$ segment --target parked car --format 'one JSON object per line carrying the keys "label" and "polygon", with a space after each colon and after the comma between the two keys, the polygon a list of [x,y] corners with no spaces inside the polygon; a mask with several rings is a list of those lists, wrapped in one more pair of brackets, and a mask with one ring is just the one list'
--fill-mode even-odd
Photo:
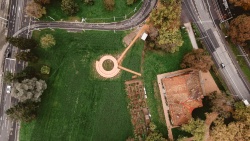
{"label": "parked car", "polygon": [[8,95],[11,91],[11,86],[9,85],[8,84],[6,88],[6,92]]}

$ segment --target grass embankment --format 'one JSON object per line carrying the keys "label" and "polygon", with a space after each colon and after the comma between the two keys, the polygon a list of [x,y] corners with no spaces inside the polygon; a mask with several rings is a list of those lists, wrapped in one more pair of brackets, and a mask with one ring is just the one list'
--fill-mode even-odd
{"label": "grass embankment", "polygon": [[[51,67],[51,72],[46,81],[49,86],[42,96],[42,101],[39,108],[37,120],[31,123],[22,123],[20,134],[20,141],[58,141],[69,140],[73,141],[94,140],[101,140],[114,141],[125,140],[129,136],[133,136],[133,129],[131,123],[131,118],[127,106],[127,97],[124,89],[124,81],[132,78],[132,74],[123,71],[119,77],[111,80],[99,79],[94,72],[93,62],[103,55],[108,54],[116,55],[122,52],[124,49],[122,41],[125,32],[109,32],[87,31],[84,33],[71,33],[61,30],[52,31],[48,30],[44,30],[40,32],[35,31],[32,36],[36,39],[47,33],[52,34],[56,40],[56,46],[46,50],[38,47],[34,52],[39,55],[40,59],[38,63],[32,65],[38,68],[44,64]],[[141,67],[134,64],[134,59],[141,59],[140,51],[143,47],[141,43],[137,43],[128,54],[128,56],[124,61],[123,65],[136,70]]]}
{"label": "grass embankment", "polygon": [[113,11],[109,11],[105,9],[104,3],[103,0],[94,0],[94,5],[85,5],[83,1],[84,0],[75,0],[79,7],[79,11],[77,13],[74,17],[71,17],[65,14],[64,13],[61,9],[61,0],[52,0],[51,3],[46,6],[46,10],[47,14],[42,18],[42,20],[51,21],[53,20],[47,16],[50,16],[56,20],[76,20],[81,21],[82,18],[87,18],[86,21],[89,22],[114,22],[114,17],[116,17],[115,19],[116,21],[120,21],[125,19],[125,15],[127,16],[126,19],[127,18],[131,17],[134,13],[134,12],[135,6],[137,10],[140,9],[141,3],[140,4],[141,1],[139,0],[133,4],[134,5],[129,6],[126,4],[126,0],[115,0],[115,6]]}
{"label": "grass embankment", "polygon": [[236,61],[237,60],[240,67],[242,71],[243,71],[247,78],[250,83],[250,71],[249,67],[248,67],[246,62],[244,58],[242,57],[244,56],[237,56],[240,55],[240,52],[236,46],[230,41],[229,40],[229,44],[233,52],[236,57]]}
{"label": "grass embankment", "polygon": [[[175,71],[181,69],[180,64],[182,60],[184,55],[192,50],[192,46],[188,36],[188,34],[183,31],[182,30],[182,35],[184,42],[183,46],[182,46],[178,52],[171,54],[172,53],[167,53],[152,51],[146,51],[145,54],[144,62],[143,67],[143,73],[144,81],[148,97],[147,101],[150,109],[150,112],[152,116],[152,120],[156,125],[158,130],[162,133],[163,133],[164,137],[167,137],[167,128],[165,124],[165,119],[163,113],[161,100],[157,83],[157,75],[163,73]],[[174,133],[179,134],[179,131]]]}

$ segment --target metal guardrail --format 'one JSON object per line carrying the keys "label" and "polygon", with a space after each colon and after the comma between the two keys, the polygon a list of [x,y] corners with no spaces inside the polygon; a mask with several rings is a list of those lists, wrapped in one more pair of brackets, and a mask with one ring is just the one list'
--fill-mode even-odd
{"label": "metal guardrail", "polygon": [[243,48],[244,47],[242,47],[239,45],[237,45],[238,48],[242,55],[240,56],[243,56],[249,68],[250,68],[250,59],[248,55]]}

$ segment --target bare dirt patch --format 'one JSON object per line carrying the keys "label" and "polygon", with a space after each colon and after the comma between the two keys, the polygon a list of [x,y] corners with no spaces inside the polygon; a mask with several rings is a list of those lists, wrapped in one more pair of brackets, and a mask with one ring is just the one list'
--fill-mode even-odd
{"label": "bare dirt patch", "polygon": [[216,91],[219,93],[221,92],[215,82],[211,74],[209,73],[211,72],[208,72],[204,73],[206,72],[201,72],[201,75],[204,82],[204,88],[205,94],[208,94],[213,92]]}

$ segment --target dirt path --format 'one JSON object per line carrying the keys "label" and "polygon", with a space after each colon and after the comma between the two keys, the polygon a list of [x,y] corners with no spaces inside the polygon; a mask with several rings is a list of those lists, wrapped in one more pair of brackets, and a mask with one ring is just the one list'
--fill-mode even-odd
{"label": "dirt path", "polygon": [[205,130],[204,141],[211,141],[209,131],[210,131],[210,127],[213,121],[218,117],[218,113],[214,112],[210,113],[206,115],[205,126]]}

